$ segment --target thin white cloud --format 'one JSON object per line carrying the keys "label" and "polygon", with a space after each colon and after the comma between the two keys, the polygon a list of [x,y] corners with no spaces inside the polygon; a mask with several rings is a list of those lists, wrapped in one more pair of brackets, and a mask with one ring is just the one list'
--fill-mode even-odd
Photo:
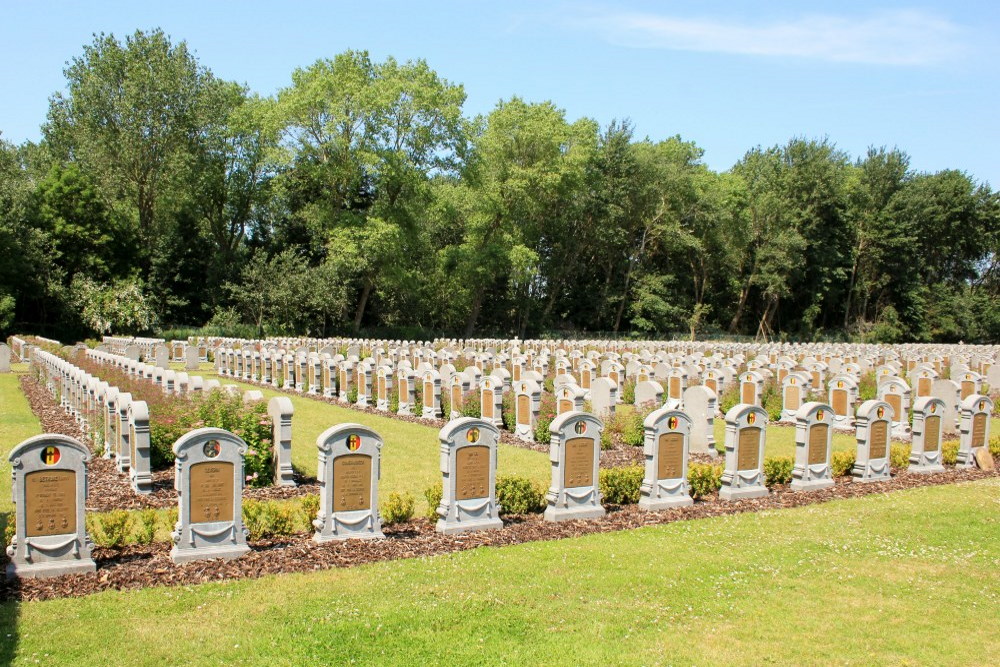
{"label": "thin white cloud", "polygon": [[751,55],[807,58],[827,61],[892,65],[919,65],[939,63],[957,57],[962,51],[963,29],[949,20],[918,10],[885,11],[860,17],[851,17],[811,14],[787,20],[748,23],[712,18],[691,18],[648,13],[600,10],[573,22],[577,25],[596,32],[608,41],[622,46]]}

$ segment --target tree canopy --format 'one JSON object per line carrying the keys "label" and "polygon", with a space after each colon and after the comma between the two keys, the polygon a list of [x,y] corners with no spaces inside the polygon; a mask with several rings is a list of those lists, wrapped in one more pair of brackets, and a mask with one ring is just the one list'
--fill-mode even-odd
{"label": "tree canopy", "polygon": [[627,118],[603,126],[589,118],[571,119],[554,101],[500,100],[490,113],[472,118],[463,112],[464,88],[439,76],[425,61],[376,61],[365,51],[348,51],[293,71],[288,85],[269,98],[214,75],[184,43],[156,30],[125,36],[97,35],[65,68],[66,88],[52,95],[40,143],[0,144],[0,331],[33,331],[68,338],[102,332],[143,333],[174,327],[252,328],[256,334],[491,335],[744,335],[764,338],[996,342],[1000,337],[1000,195],[959,169],[916,173],[902,148],[874,146],[855,159],[827,138],[792,137],[784,145],[751,147],[733,167],[720,173],[705,166],[702,149],[690,139],[637,137]]}

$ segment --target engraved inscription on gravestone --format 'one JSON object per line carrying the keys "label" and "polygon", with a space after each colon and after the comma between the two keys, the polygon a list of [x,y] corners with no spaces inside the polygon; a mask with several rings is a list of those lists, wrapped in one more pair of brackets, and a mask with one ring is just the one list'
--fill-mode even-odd
{"label": "engraved inscription on gravestone", "polygon": [[879,420],[872,423],[870,433],[870,440],[869,459],[878,459],[885,458],[887,454],[888,433],[887,432],[887,422]]}
{"label": "engraved inscription on gravestone", "polygon": [[833,393],[832,404],[835,414],[843,416],[847,414],[847,392],[843,390],[835,390]]}
{"label": "engraved inscription on gravestone", "polygon": [[924,451],[933,452],[937,450],[938,442],[940,435],[941,418],[938,416],[929,416],[924,418],[924,435],[923,439],[924,445]]}
{"label": "engraved inscription on gravestone", "polygon": [[27,537],[34,537],[72,533],[76,533],[76,473],[68,470],[57,470],[53,471],[39,471],[27,474],[25,478],[25,499],[26,533]]}
{"label": "engraved inscription on gravestone", "polygon": [[815,424],[810,427],[809,434],[808,464],[811,465],[821,464],[826,462],[827,441],[829,426],[826,424]]}
{"label": "engraved inscription on gravestone", "polygon": [[739,436],[737,470],[756,470],[759,466],[759,453],[761,429],[756,427],[742,429]]}
{"label": "engraved inscription on gravestone", "polygon": [[893,414],[898,418],[903,414],[902,407],[901,395],[896,393],[888,392],[890,393],[885,394],[884,399],[893,409]]}
{"label": "engraved inscription on gravestone", "polygon": [[482,498],[489,495],[489,476],[490,454],[488,446],[474,446],[460,448],[456,454],[456,500],[464,500]]}
{"label": "engraved inscription on gravestone", "polygon": [[678,432],[661,434],[658,444],[658,469],[657,473],[658,479],[676,479],[681,477],[683,473],[683,434]]}
{"label": "engraved inscription on gravestone", "polygon": [[338,456],[333,462],[334,493],[333,504],[335,512],[363,510],[370,509],[372,467],[372,456],[357,454]]}
{"label": "engraved inscription on gravestone", "polygon": [[982,413],[974,415],[973,419],[972,428],[972,436],[971,445],[973,448],[985,446],[986,415]]}
{"label": "engraved inscription on gravestone", "polygon": [[518,424],[530,424],[530,398],[526,395],[522,395],[517,397],[517,406],[516,415]]}
{"label": "engraved inscription on gravestone", "polygon": [[593,485],[593,471],[594,441],[588,438],[572,438],[566,441],[565,459],[564,486],[569,488],[589,486]]}
{"label": "engraved inscription on gravestone", "polygon": [[190,466],[191,507],[190,516],[190,523],[202,523],[234,520],[233,504],[234,494],[234,467],[232,463],[224,462],[204,462]]}

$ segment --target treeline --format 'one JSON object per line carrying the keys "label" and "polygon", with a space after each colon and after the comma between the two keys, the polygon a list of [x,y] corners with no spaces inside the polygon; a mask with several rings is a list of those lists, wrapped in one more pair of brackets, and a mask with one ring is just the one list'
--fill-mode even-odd
{"label": "treeline", "polygon": [[269,98],[215,76],[181,43],[155,30],[127,37],[97,36],[66,68],[67,87],[52,96],[40,143],[0,144],[0,331],[32,331],[67,339],[95,332],[143,333],[169,326],[210,324],[216,330],[319,335],[366,333],[537,336],[550,332],[661,335],[676,333],[884,341],[1000,341],[1000,197],[962,171],[914,172],[900,149],[873,148],[855,160],[826,139],[793,138],[786,145],[753,149],[724,174],[706,168],[699,146],[676,136],[660,141],[636,137],[627,120],[602,127],[591,119],[570,120],[553,102],[502,101],[486,116],[463,115],[464,88],[441,78],[424,62],[372,61],[367,53],[350,51],[293,72],[290,85]]}

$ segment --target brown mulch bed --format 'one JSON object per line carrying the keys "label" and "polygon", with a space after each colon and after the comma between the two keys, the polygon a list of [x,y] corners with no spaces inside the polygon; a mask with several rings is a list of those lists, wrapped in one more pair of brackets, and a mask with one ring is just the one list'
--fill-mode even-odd
{"label": "brown mulch bed", "polygon": [[887,482],[859,483],[849,478],[838,479],[834,487],[816,492],[794,493],[784,486],[773,489],[770,496],[758,499],[726,502],[714,497],[696,502],[693,506],[657,512],[642,512],[637,506],[611,507],[604,518],[553,523],[543,521],[540,515],[506,516],[503,529],[450,536],[440,534],[424,519],[385,528],[386,540],[352,540],[317,545],[307,533],[263,540],[251,544],[253,550],[241,558],[229,561],[215,560],[175,565],[169,559],[170,544],[135,545],[119,549],[95,548],[94,553],[97,569],[96,573],[70,575],[49,579],[10,581],[0,586],[0,599],[33,600],[82,596],[105,590],[133,590],[153,586],[198,584],[212,581],[253,578],[269,574],[313,571],[407,558],[431,556],[487,546],[501,546],[541,540],[553,540],[665,524],[678,521],[800,506],[924,486],[948,484],[1000,476],[998,472],[952,469],[936,475],[901,474]]}
{"label": "brown mulch bed", "polygon": [[[122,509],[165,508],[177,506],[177,494],[174,488],[174,468],[153,472],[153,491],[147,495],[140,495],[133,491],[126,476],[117,470],[114,460],[94,455],[88,465],[88,491],[86,511],[99,512]],[[58,433],[74,437],[89,446],[89,442],[75,420],[58,405],[48,391],[32,377],[23,374],[20,378],[21,388],[26,397],[33,412],[39,420],[45,433]],[[318,485],[315,478],[296,475],[297,487],[280,487],[272,486],[255,488],[245,487],[243,497],[259,500],[272,500],[285,499],[318,493]]]}

